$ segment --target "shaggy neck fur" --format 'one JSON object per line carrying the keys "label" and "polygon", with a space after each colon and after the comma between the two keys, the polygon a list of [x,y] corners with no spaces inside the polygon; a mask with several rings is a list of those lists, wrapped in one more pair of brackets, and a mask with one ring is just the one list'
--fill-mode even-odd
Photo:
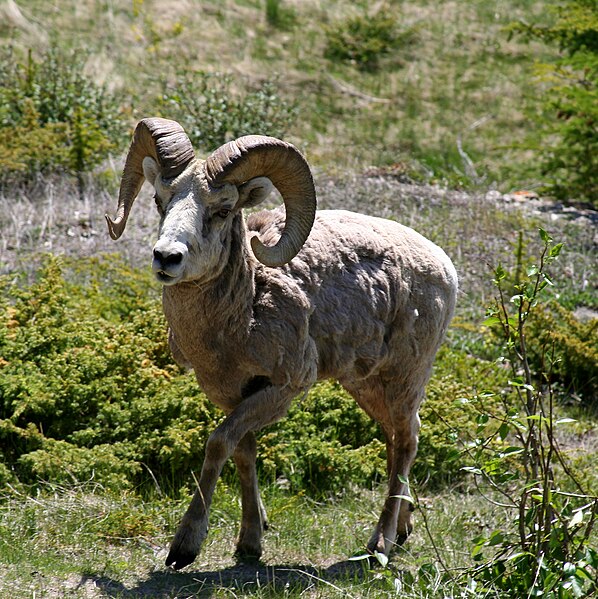
{"label": "shaggy neck fur", "polygon": [[163,307],[177,345],[187,361],[194,369],[199,379],[204,382],[212,372],[221,369],[222,363],[237,364],[239,355],[247,343],[252,317],[252,308],[255,291],[254,274],[255,260],[250,254],[246,240],[245,227],[241,213],[235,219],[230,237],[230,248],[222,255],[226,264],[219,276],[205,283],[190,281],[163,288]]}

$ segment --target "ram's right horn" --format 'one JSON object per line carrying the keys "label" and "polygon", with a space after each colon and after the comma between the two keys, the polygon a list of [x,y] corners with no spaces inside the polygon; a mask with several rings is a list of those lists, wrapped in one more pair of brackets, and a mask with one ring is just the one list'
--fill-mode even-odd
{"label": "ram's right horn", "polygon": [[151,157],[157,162],[164,178],[173,178],[179,175],[195,157],[192,145],[187,135],[179,123],[175,121],[159,118],[147,118],[140,121],[135,130],[133,138],[125,163],[119,194],[117,213],[113,220],[108,214],[105,215],[110,235],[115,240],[119,238],[124,231],[131,208],[138,194],[144,180],[143,168],[142,164],[145,157]]}

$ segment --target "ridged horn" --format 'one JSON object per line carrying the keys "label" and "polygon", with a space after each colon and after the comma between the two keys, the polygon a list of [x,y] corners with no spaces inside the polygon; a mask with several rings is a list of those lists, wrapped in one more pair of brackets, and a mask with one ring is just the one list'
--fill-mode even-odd
{"label": "ridged horn", "polygon": [[317,203],[314,183],[308,163],[302,155],[293,145],[272,137],[253,135],[241,137],[218,148],[206,159],[205,168],[208,181],[211,185],[218,186],[228,183],[239,185],[255,177],[262,176],[268,177],[281,194],[286,208],[286,220],[284,230],[278,242],[273,247],[265,246],[256,236],[250,240],[254,254],[261,263],[273,267],[282,265],[290,261],[299,251],[308,237],[314,221]]}
{"label": "ridged horn", "polygon": [[194,152],[191,142],[180,124],[175,121],[159,118],[147,118],[142,120],[137,124],[125,163],[119,193],[118,206],[116,216],[113,220],[108,214],[105,215],[110,236],[115,240],[122,235],[132,206],[144,181],[144,177],[142,164],[145,157],[151,157],[158,163],[163,178],[173,178],[179,175],[194,157]]}

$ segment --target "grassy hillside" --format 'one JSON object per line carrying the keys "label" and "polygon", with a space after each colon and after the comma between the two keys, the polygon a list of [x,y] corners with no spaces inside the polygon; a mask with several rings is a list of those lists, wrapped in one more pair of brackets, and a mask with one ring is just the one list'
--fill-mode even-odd
{"label": "grassy hillside", "polygon": [[[546,183],[528,143],[535,130],[527,109],[539,98],[533,63],[554,58],[555,48],[509,36],[505,28],[514,20],[543,24],[553,19],[544,1],[524,1],[186,0],[7,0],[0,7],[0,117],[0,597],[102,597],[465,597],[544,596],[562,599],[591,596],[598,564],[595,523],[598,512],[597,450],[598,330],[596,211],[565,205],[529,193]],[[270,522],[261,564],[238,564],[232,556],[241,509],[234,469],[227,466],[218,485],[208,539],[197,561],[181,574],[164,569],[165,551],[191,494],[207,436],[222,416],[169,354],[159,300],[160,288],[148,271],[158,220],[149,185],[142,189],[123,238],[115,244],[107,236],[103,214],[114,211],[124,152],[136,121],[151,114],[181,120],[202,156],[226,139],[242,133],[272,133],[294,142],[304,151],[315,173],[319,207],[348,209],[399,220],[444,247],[460,273],[460,292],[456,316],[436,365],[423,409],[419,457],[411,475],[417,508],[415,533],[386,566],[370,570],[360,558],[384,495],[384,450],[377,428],[334,381],[318,384],[281,422],[261,433],[259,470]],[[502,314],[496,280],[500,281],[510,327],[529,310],[534,314],[525,324],[525,352],[496,325]],[[543,478],[529,480],[529,458],[539,429]],[[537,402],[530,414],[525,400],[530,392]],[[538,531],[548,523],[553,527],[545,540]]]}
{"label": "grassy hillside", "polygon": [[304,149],[315,167],[330,173],[362,170],[373,165],[391,167],[393,171],[421,181],[448,182],[451,186],[496,187],[504,191],[537,186],[540,182],[535,162],[521,145],[533,127],[524,115],[525,100],[539,92],[531,83],[533,63],[555,53],[542,45],[509,38],[504,27],[517,18],[539,24],[548,19],[543,1],[488,3],[464,0],[460,2],[369,2],[304,0],[297,2],[226,0],[221,2],[137,0],[130,2],[99,2],[67,0],[52,3],[32,0],[6,3],[0,31],[3,42],[14,46],[22,60],[29,48],[38,57],[52,45],[75,52],[84,60],[86,73],[120,98],[120,109],[131,127],[138,118],[151,114],[177,116],[162,100],[165,93],[177,93],[183,81],[198,72],[224,73],[231,77],[230,95],[258,88],[265,81],[273,81],[275,93],[297,107],[296,118],[288,120],[286,135]]}

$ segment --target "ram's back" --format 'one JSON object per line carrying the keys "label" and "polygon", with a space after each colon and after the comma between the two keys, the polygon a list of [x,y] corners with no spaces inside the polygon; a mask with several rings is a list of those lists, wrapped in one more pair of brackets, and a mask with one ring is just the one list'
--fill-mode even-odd
{"label": "ram's back", "polygon": [[[453,313],[457,288],[457,276],[451,261],[440,248],[413,230],[393,221],[340,210],[318,211],[310,236],[301,251],[284,269],[285,275],[298,282],[311,306],[309,331],[318,348],[318,378],[359,379],[405,368],[415,360],[432,361]],[[280,211],[258,213],[249,218],[247,227],[259,233],[263,241],[270,244],[277,239],[284,224],[284,213]]]}

